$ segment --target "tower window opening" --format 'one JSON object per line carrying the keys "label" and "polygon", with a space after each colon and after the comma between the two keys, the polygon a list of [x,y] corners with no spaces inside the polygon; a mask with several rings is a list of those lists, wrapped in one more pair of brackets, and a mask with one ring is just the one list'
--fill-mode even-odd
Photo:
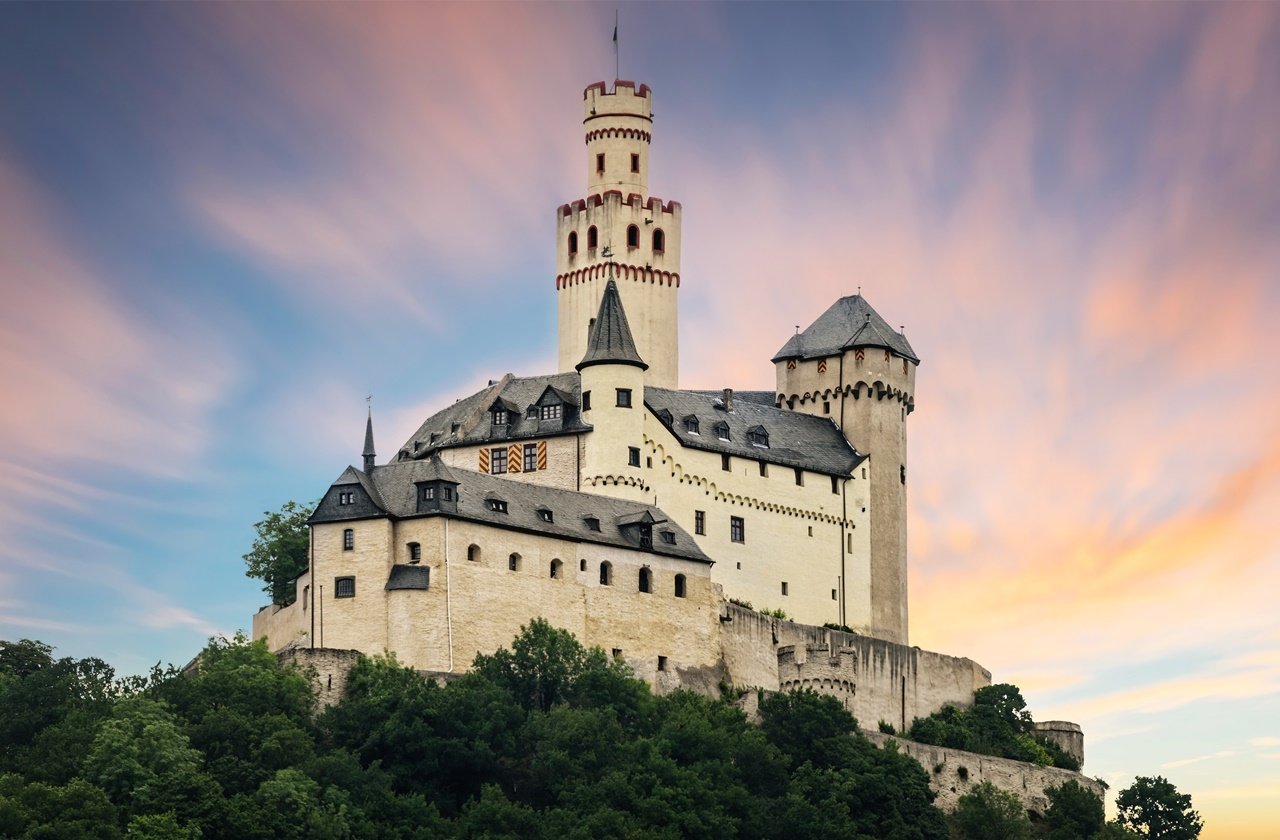
{"label": "tower window opening", "polygon": [[652,573],[650,569],[646,568],[639,569],[638,586],[638,591],[642,593],[651,593],[652,589]]}
{"label": "tower window opening", "polygon": [[629,466],[638,467],[640,466],[640,449],[636,447],[628,447],[628,462]]}
{"label": "tower window opening", "polygon": [[349,528],[343,530],[343,550],[354,550],[354,530]]}
{"label": "tower window opening", "polygon": [[481,561],[481,550],[479,546],[474,544],[468,545],[467,554],[467,561],[477,563]]}
{"label": "tower window opening", "polygon": [[408,544],[409,554],[409,559],[410,563],[418,563],[421,559],[421,545],[417,542],[412,542]]}
{"label": "tower window opening", "polygon": [[675,577],[675,582],[674,587],[675,597],[682,598],[686,597],[687,588],[685,575],[681,574],[677,574]]}
{"label": "tower window opening", "polygon": [[823,401],[823,414],[830,414],[831,410],[830,401]]}
{"label": "tower window opening", "polygon": [[509,555],[508,565],[509,571],[519,571],[521,556],[517,553],[513,553]]}
{"label": "tower window opening", "polygon": [[798,486],[803,486],[804,482],[803,475],[803,470],[797,467],[794,472],[795,472],[795,484]]}
{"label": "tower window opening", "polygon": [[355,578],[350,576],[335,578],[334,598],[353,598],[355,595]]}
{"label": "tower window opening", "polygon": [[759,461],[759,475],[762,477],[767,477],[768,474],[767,463],[763,461]]}
{"label": "tower window opening", "polygon": [[595,250],[598,246],[598,231],[596,225],[589,226],[587,233],[587,244],[588,250]]}
{"label": "tower window opening", "polygon": [[612,584],[612,566],[608,561],[600,563],[599,576],[600,585],[604,586],[608,586]]}
{"label": "tower window opening", "polygon": [[576,231],[571,231],[568,236],[568,252],[571,257],[578,253],[578,235]]}
{"label": "tower window opening", "polygon": [[632,153],[630,157],[631,163],[631,173],[640,173],[640,155],[636,153]]}
{"label": "tower window opening", "polygon": [[661,229],[654,229],[653,234],[652,246],[654,253],[660,254],[665,252],[665,232]]}
{"label": "tower window opening", "polygon": [[832,475],[831,480],[831,487],[833,495],[839,493],[839,482],[838,477]]}
{"label": "tower window opening", "polygon": [[789,595],[788,586],[788,582],[782,580],[781,585],[781,595],[785,596]]}
{"label": "tower window opening", "polygon": [[591,411],[591,392],[590,390],[582,392],[581,407],[581,411]]}
{"label": "tower window opening", "polygon": [[549,577],[552,579],[560,579],[562,576],[562,561],[559,559],[553,559],[550,564]]}
{"label": "tower window opening", "polygon": [[730,522],[730,533],[732,542],[742,543],[745,542],[745,525],[743,517],[731,517]]}
{"label": "tower window opening", "polygon": [[667,669],[667,657],[659,654],[658,659],[657,671],[661,672],[665,672]]}
{"label": "tower window opening", "polygon": [[580,559],[580,563],[579,567],[581,572],[585,572],[587,568],[587,562],[585,558]]}
{"label": "tower window opening", "polygon": [[599,152],[596,156],[596,170],[598,174],[603,174],[605,171],[605,155]]}
{"label": "tower window opening", "polygon": [[722,460],[722,470],[727,471],[731,471],[731,456],[727,454],[722,454],[721,458]]}
{"label": "tower window opening", "polygon": [[632,408],[632,393],[631,389],[618,388],[616,391],[616,405],[619,407],[628,408]]}
{"label": "tower window opening", "polygon": [[706,531],[705,524],[705,512],[700,510],[695,510],[695,534],[700,535],[705,535]]}
{"label": "tower window opening", "polygon": [[629,225],[627,229],[627,247],[630,249],[639,248],[639,228],[635,225]]}

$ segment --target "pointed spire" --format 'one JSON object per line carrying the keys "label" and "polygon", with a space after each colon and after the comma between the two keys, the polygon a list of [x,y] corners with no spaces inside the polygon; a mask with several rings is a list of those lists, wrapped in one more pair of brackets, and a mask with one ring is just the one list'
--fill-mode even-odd
{"label": "pointed spire", "polygon": [[370,408],[367,420],[363,453],[363,469],[365,473],[369,473],[375,465],[376,454],[375,450],[373,432],[371,412],[371,406]]}
{"label": "pointed spire", "polygon": [[602,298],[598,315],[591,328],[587,344],[587,352],[576,368],[579,372],[588,366],[602,364],[622,364],[636,366],[644,370],[649,367],[639,356],[619,295],[615,281],[611,277],[607,284]]}

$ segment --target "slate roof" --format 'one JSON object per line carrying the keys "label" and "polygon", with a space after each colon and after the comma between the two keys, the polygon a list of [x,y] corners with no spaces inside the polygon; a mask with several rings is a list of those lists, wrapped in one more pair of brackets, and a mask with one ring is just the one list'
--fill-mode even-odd
{"label": "slate roof", "polygon": [[[664,409],[674,418],[668,427],[683,446],[799,468],[828,475],[849,476],[854,468],[867,457],[852,447],[832,420],[774,407],[771,398],[768,404],[742,398],[739,392],[734,393],[734,412],[724,411],[720,392],[682,391],[652,387],[645,387],[645,406],[662,421]],[[769,437],[769,447],[752,445],[747,432],[757,426],[763,427]],[[700,434],[694,434],[685,429],[684,417],[694,415],[699,420]],[[720,440],[713,428],[717,422],[728,423],[730,440]]]}
{"label": "slate roof", "polygon": [[[593,427],[582,422],[579,410],[580,400],[580,376],[571,372],[551,375],[516,378],[510,374],[478,392],[461,400],[429,417],[401,448],[397,460],[424,459],[441,449],[588,431]],[[566,400],[560,419],[546,421],[526,416],[527,409],[543,397],[549,386],[552,393]],[[493,426],[489,409],[499,400],[511,412],[507,426]]]}
{"label": "slate roof", "polygon": [[886,348],[918,364],[919,359],[903,334],[894,330],[870,305],[861,295],[852,295],[838,300],[804,331],[791,337],[772,359],[774,363],[789,359],[817,359],[841,354],[845,350],[860,346],[866,346]]}
{"label": "slate roof", "polygon": [[585,355],[575,368],[579,371],[588,366],[602,364],[625,364],[647,369],[648,365],[639,356],[615,282],[611,277],[607,283],[602,297],[599,312],[591,327]]}
{"label": "slate roof", "polygon": [[427,590],[429,586],[429,568],[424,566],[396,564],[392,566],[389,577],[385,586],[384,590]]}
{"label": "slate roof", "polygon": [[[373,485],[379,508],[364,518],[390,516],[399,519],[421,516],[447,516],[514,530],[635,549],[640,549],[638,530],[624,527],[648,516],[654,520],[652,553],[711,564],[712,560],[698,548],[692,536],[658,508],[641,503],[529,483],[443,465],[439,459],[409,460],[377,467],[368,475],[349,467],[333,485],[359,483]],[[457,482],[457,511],[417,514],[417,482],[440,479]],[[322,503],[311,522],[344,521],[352,517]],[[485,500],[497,498],[507,502],[506,513],[491,510]],[[665,543],[658,535],[666,529],[675,534],[675,544]],[[599,518],[600,531],[587,529],[585,517]],[[552,511],[552,523],[539,518],[539,508]]]}

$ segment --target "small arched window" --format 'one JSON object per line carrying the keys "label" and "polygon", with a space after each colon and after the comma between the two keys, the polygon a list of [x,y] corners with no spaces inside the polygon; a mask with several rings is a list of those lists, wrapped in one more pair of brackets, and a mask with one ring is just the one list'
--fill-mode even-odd
{"label": "small arched window", "polygon": [[552,559],[550,564],[549,575],[550,579],[558,579],[562,578],[562,569],[563,565],[561,559]]}
{"label": "small arched window", "polygon": [[627,248],[639,248],[639,228],[635,225],[629,225],[627,229]]}
{"label": "small arched window", "polygon": [[481,559],[481,550],[479,546],[474,544],[470,544],[467,550],[467,560],[470,562],[479,562]]}
{"label": "small arched window", "polygon": [[602,586],[607,586],[612,584],[612,566],[608,561],[600,563],[599,579]]}
{"label": "small arched window", "polygon": [[686,577],[682,574],[677,574],[675,577],[675,597],[682,598],[686,597]]}
{"label": "small arched window", "polygon": [[580,559],[580,571],[585,572],[587,568],[587,562],[584,557],[583,559]]}
{"label": "small arched window", "polygon": [[641,593],[650,593],[652,590],[652,573],[650,569],[646,568],[640,568],[639,573],[638,588]]}
{"label": "small arched window", "polygon": [[661,229],[656,229],[653,231],[652,246],[654,253],[665,253],[665,232]]}
{"label": "small arched window", "polygon": [[587,246],[589,250],[595,250],[598,246],[598,232],[596,226],[593,225],[589,227],[587,234]]}
{"label": "small arched window", "polygon": [[519,571],[521,556],[517,553],[511,553],[509,557],[508,565],[509,571]]}
{"label": "small arched window", "polygon": [[578,235],[576,231],[571,231],[568,236],[568,252],[570,256],[576,255],[578,251]]}

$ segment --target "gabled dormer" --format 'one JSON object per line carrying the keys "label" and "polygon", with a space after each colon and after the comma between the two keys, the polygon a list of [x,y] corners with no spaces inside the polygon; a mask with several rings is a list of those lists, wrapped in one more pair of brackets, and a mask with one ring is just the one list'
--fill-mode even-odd
{"label": "gabled dormer", "polygon": [[415,507],[416,513],[457,513],[459,497],[458,490],[460,483],[443,463],[438,456],[433,456],[427,463],[426,468],[414,482],[416,500]]}
{"label": "gabled dormer", "polygon": [[627,540],[639,548],[652,551],[654,526],[667,520],[656,519],[650,511],[646,510],[618,518],[619,529]]}
{"label": "gabled dormer", "polygon": [[521,416],[519,407],[509,400],[499,397],[491,405],[488,411],[494,435],[509,434],[512,427],[518,424]]}
{"label": "gabled dormer", "polygon": [[548,384],[536,401],[530,405],[527,417],[536,422],[538,433],[551,433],[561,431],[568,424],[572,424],[576,419],[578,407],[571,395]]}

